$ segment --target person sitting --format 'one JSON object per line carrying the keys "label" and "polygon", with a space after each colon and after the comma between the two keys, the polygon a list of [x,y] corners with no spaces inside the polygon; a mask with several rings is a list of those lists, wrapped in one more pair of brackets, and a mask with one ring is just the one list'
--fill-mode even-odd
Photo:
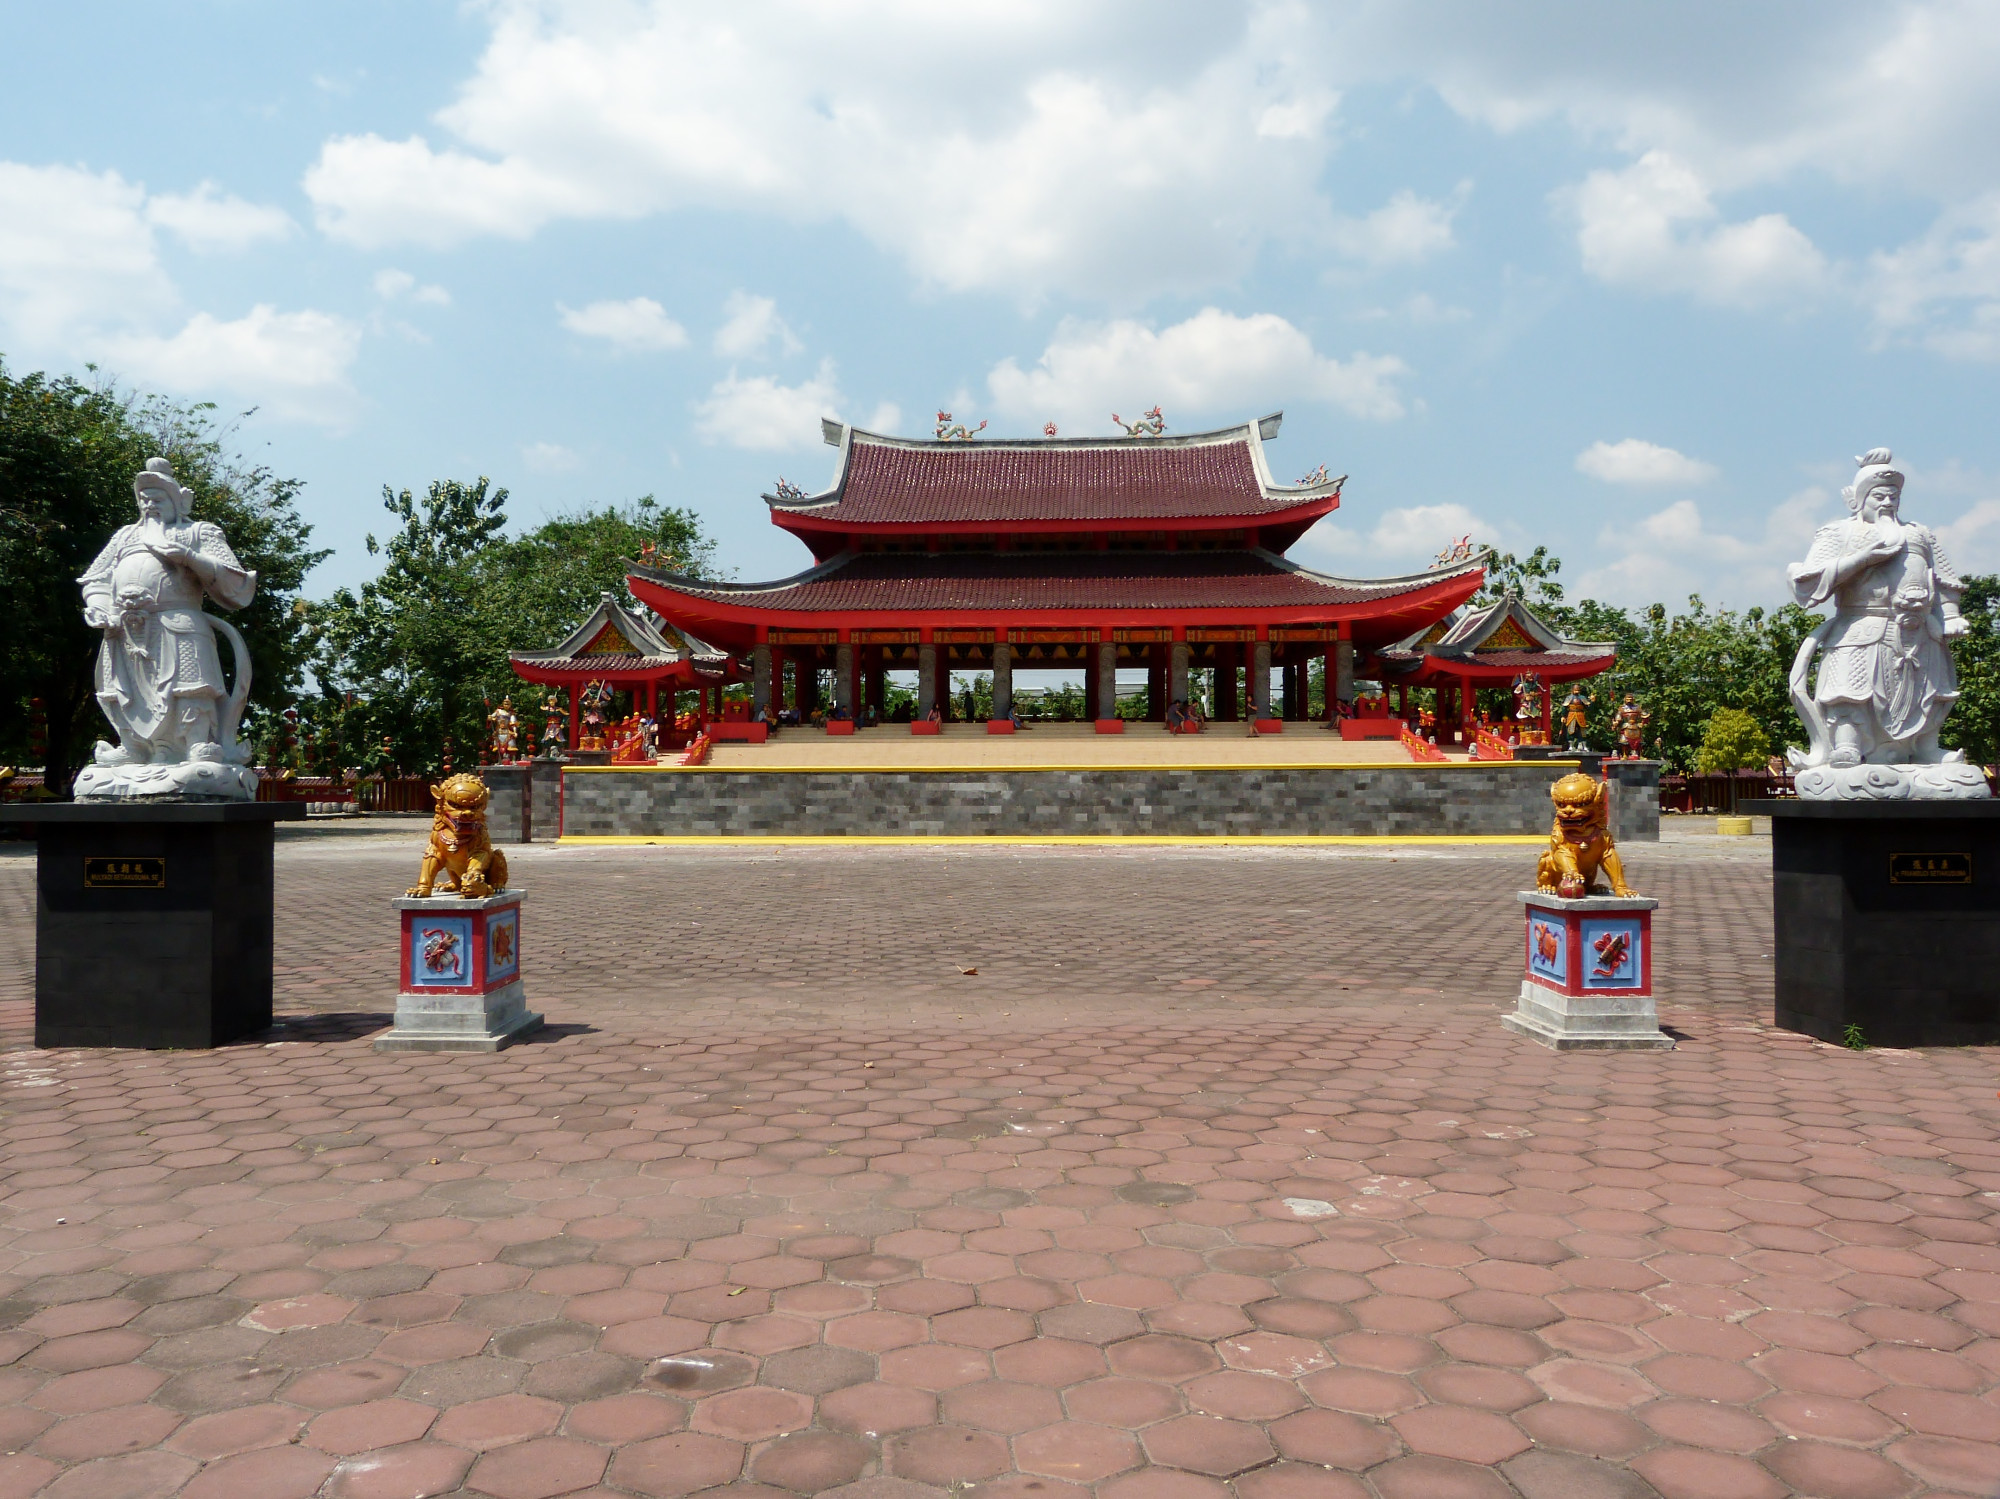
{"label": "person sitting", "polygon": [[846,721],[851,720],[853,716],[845,704],[836,704],[829,717],[834,721]]}
{"label": "person sitting", "polygon": [[943,719],[942,706],[935,701],[924,717],[924,721],[942,725]]}
{"label": "person sitting", "polygon": [[1203,732],[1206,726],[1206,721],[1198,705],[1190,702],[1186,708],[1186,712],[1184,732],[1193,733]]}
{"label": "person sitting", "polygon": [[1027,725],[1021,717],[1018,707],[1010,704],[1007,719],[1017,731],[1025,731]]}
{"label": "person sitting", "polygon": [[879,721],[875,704],[869,703],[864,705],[859,721],[861,727],[875,727]]}

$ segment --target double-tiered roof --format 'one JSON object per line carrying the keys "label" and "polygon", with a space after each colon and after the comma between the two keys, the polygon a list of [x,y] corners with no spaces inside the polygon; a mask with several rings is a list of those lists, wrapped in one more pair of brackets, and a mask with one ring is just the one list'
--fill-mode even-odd
{"label": "double-tiered roof", "polygon": [[1344,478],[1317,474],[1292,485],[1274,481],[1264,449],[1283,419],[1277,413],[1239,426],[1190,435],[946,442],[895,438],[827,421],[823,434],[840,452],[833,481],[823,492],[765,495],[773,523],[798,536],[814,552],[815,565],[789,579],[753,584],[719,583],[635,567],[631,589],[662,616],[738,653],[781,632],[828,632],[845,642],[851,631],[1063,629],[1109,632],[1171,626],[1179,640],[1189,627],[1238,626],[1264,640],[1272,627],[1319,626],[1366,649],[1418,633],[1469,598],[1485,576],[1477,558],[1424,573],[1380,580],[1352,580],[1306,568],[1283,555],[1307,528],[1338,507]]}

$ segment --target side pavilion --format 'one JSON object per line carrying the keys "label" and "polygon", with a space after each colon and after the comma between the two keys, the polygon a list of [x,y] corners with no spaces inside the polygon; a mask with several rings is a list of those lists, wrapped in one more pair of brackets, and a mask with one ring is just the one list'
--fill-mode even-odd
{"label": "side pavilion", "polygon": [[702,693],[702,720],[711,718],[709,693],[728,682],[741,680],[740,671],[727,654],[672,627],[658,628],[605,592],[595,610],[555,649],[542,652],[510,652],[509,662],[515,674],[526,681],[566,689],[569,716],[568,749],[573,753],[578,746],[579,702],[584,686],[599,681],[630,693],[633,707],[655,718],[662,687],[669,694],[692,689]]}
{"label": "side pavilion", "polygon": [[629,577],[632,593],[670,623],[753,663],[754,703],[773,709],[782,699],[786,663],[796,673],[798,707],[809,707],[820,669],[832,669],[836,704],[854,713],[864,701],[881,712],[886,671],[918,672],[918,714],[950,713],[949,672],[990,668],[996,718],[1009,712],[1016,667],[1082,669],[1089,717],[1115,718],[1115,670],[1145,667],[1150,718],[1187,696],[1189,670],[1216,669],[1216,718],[1243,717],[1236,669],[1247,669],[1250,717],[1271,718],[1270,667],[1283,667],[1285,717],[1305,718],[1307,662],[1323,657],[1334,695],[1350,698],[1354,657],[1421,633],[1471,597],[1485,577],[1478,558],[1411,576],[1361,581],[1319,573],[1284,556],[1308,528],[1339,505],[1343,480],[1319,472],[1291,485],[1273,482],[1264,447],[1283,419],[1278,413],[1234,427],[1190,435],[945,442],[884,436],[827,420],[822,433],[840,451],[833,483],[822,493],[764,495],[773,522],[809,546],[816,564],[787,580],[747,584],[713,582],[637,567]]}

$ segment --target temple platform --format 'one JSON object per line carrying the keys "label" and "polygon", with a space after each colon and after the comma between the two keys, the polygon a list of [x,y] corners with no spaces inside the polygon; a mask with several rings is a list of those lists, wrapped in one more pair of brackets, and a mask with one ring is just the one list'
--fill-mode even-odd
{"label": "temple platform", "polygon": [[[1125,749],[1115,758],[1084,738],[1043,740],[1039,763],[973,759],[990,741],[969,733],[943,743],[962,752],[926,762],[899,758],[906,746],[884,745],[872,759],[785,761],[770,756],[700,767],[564,767],[558,834],[563,842],[786,842],[828,840],[1198,841],[1313,842],[1391,839],[1417,841],[1544,840],[1551,822],[1550,786],[1578,761],[1396,763],[1346,754],[1288,761],[1267,757],[1272,743],[1216,735],[1203,758],[1166,756],[1199,748],[1206,736],[1107,736],[1107,744]],[[1657,765],[1638,761],[1615,766],[1614,831],[1623,842],[1658,839]],[[861,735],[832,741],[837,748],[861,751],[871,742]],[[1018,739],[994,735],[990,745],[1018,754]],[[917,738],[922,751],[935,750],[938,741]]]}
{"label": "temple platform", "polygon": [[1288,722],[1279,734],[1253,734],[1245,722],[1214,723],[1199,734],[1169,734],[1160,723],[1128,722],[1123,733],[1099,734],[1090,723],[1038,724],[1014,734],[992,734],[980,723],[944,723],[937,734],[913,735],[908,724],[881,725],[838,736],[807,727],[781,729],[763,744],[716,743],[709,760],[710,769],[836,768],[871,769],[986,766],[1087,768],[1121,766],[1233,767],[1319,765],[1410,765],[1410,758],[1398,741],[1347,741],[1314,722]]}

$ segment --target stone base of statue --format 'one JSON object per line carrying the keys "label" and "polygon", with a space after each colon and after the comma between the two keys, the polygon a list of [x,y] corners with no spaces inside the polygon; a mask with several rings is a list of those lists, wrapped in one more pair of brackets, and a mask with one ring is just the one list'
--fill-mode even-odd
{"label": "stone base of statue", "polygon": [[541,1027],[543,1017],[527,1009],[521,974],[521,891],[509,889],[484,898],[467,899],[452,895],[398,898],[393,902],[401,917],[399,980],[394,1027],[374,1042],[377,1051],[454,1052],[492,1052]]}
{"label": "stone base of statue", "polygon": [[304,818],[304,803],[208,802],[27,803],[8,807],[7,821],[35,825],[37,840],[35,1027],[39,1047],[212,1048],[270,1028],[273,1015],[274,823]]}
{"label": "stone base of statue", "polygon": [[259,782],[258,774],[246,765],[215,759],[194,758],[171,763],[118,764],[97,763],[84,767],[75,778],[73,794],[78,802],[153,802],[194,801],[204,802],[255,801]]}
{"label": "stone base of statue", "polygon": [[1742,812],[1772,817],[1775,1025],[1834,1043],[1897,1047],[2000,1043],[2000,833],[2000,799],[1972,801],[1849,802],[1762,800],[1742,803]]}
{"label": "stone base of statue", "polygon": [[1670,1050],[1675,1042],[1660,1031],[1652,990],[1651,916],[1659,902],[1645,897],[1590,896],[1571,899],[1526,891],[1518,892],[1526,914],[1525,970],[1516,1012],[1502,1018],[1505,1027],[1555,1050]]}
{"label": "stone base of statue", "polygon": [[1803,801],[1890,802],[1937,800],[1987,800],[1992,794],[1982,769],[1977,766],[1962,761],[1925,764],[1860,765],[1841,769],[1826,764],[1797,771],[1794,788]]}

